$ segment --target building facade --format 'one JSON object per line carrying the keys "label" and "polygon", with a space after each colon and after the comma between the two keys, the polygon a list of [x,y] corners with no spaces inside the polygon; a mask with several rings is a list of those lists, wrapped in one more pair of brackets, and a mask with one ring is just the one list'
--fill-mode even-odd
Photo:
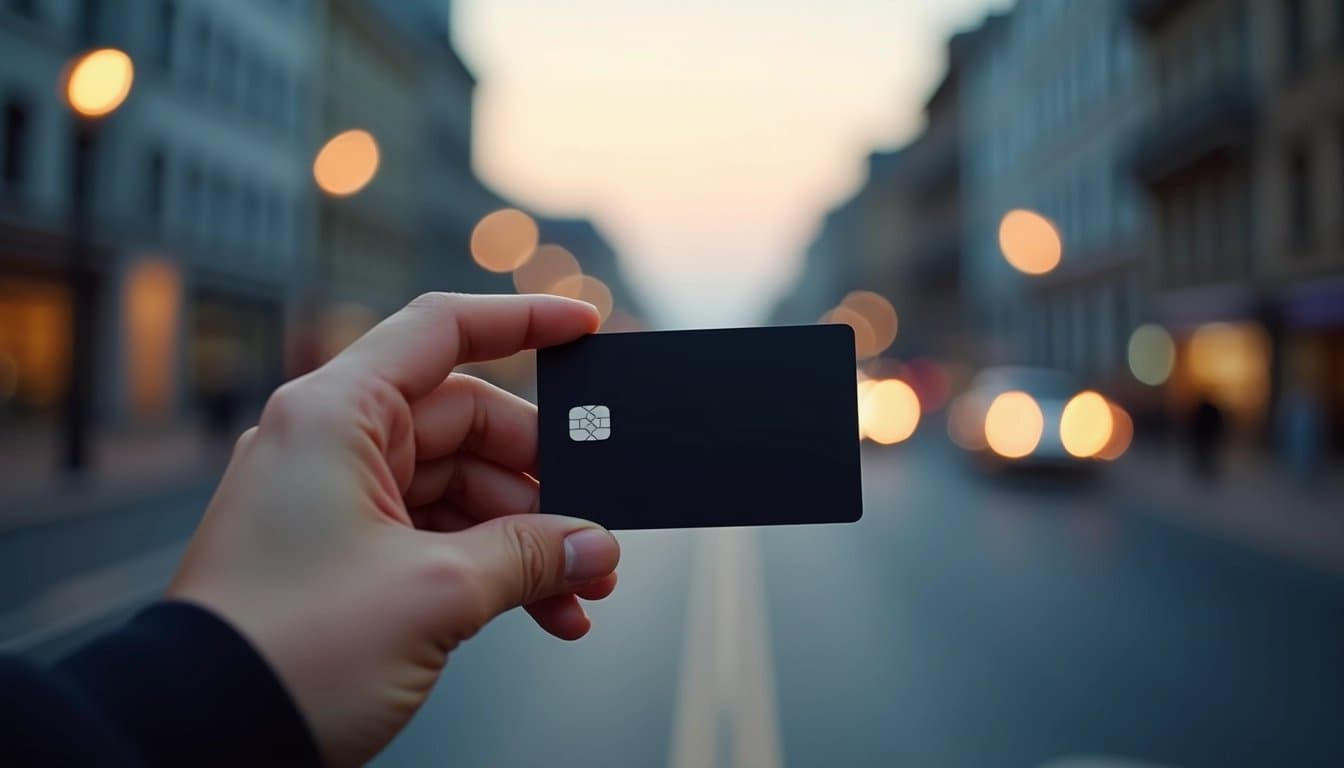
{"label": "building facade", "polygon": [[[1138,36],[1123,3],[1100,0],[1019,2],[1010,12],[986,20],[980,45],[966,63],[960,90],[965,314],[982,343],[984,362],[1032,363],[1072,370],[1091,382],[1110,383],[1124,376],[1126,338],[1142,316],[1143,276],[1138,267],[1151,222],[1142,189],[1132,176],[1125,160],[1136,131],[1141,128],[1148,72],[1140,56]],[[1003,215],[1015,209],[1033,210],[1052,220],[1064,245],[1060,266],[1045,276],[1028,277],[1015,271],[1004,259],[997,236]]]}
{"label": "building facade", "polygon": [[1170,390],[1177,406],[1207,397],[1250,428],[1273,428],[1286,408],[1309,402],[1334,434],[1336,444],[1344,444],[1344,88],[1344,3],[1327,0],[1135,0],[1129,10],[1143,30],[1157,79],[1157,105],[1134,155],[1134,171],[1147,188],[1157,212],[1157,243],[1147,268],[1153,282],[1155,314],[1177,337],[1181,352]]}
{"label": "building facade", "polygon": [[60,95],[63,68],[78,52],[108,44],[129,52],[137,69],[131,96],[116,113],[102,120],[91,153],[91,219],[96,327],[94,372],[97,420],[110,424],[177,419],[227,387],[240,401],[260,397],[281,375],[284,312],[312,258],[312,188],[308,167],[313,100],[309,87],[318,60],[314,26],[321,10],[313,2],[239,3],[222,0],[149,0],[120,4],[31,0],[0,5],[0,49],[5,50],[0,76],[0,140],[4,146],[0,207],[0,364],[9,370],[4,409],[14,421],[41,420],[59,405],[70,367],[72,301],[69,232],[76,122]]}

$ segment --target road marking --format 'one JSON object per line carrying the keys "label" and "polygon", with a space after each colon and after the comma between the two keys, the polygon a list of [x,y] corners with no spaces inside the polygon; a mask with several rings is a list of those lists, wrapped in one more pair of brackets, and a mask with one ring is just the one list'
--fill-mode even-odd
{"label": "road marking", "polygon": [[769,640],[758,532],[754,529],[703,530],[697,539],[680,673],[678,697],[669,765],[673,768],[779,768],[783,763],[779,735],[772,653]]}
{"label": "road marking", "polygon": [[186,539],[142,555],[75,576],[48,589],[20,607],[0,616],[0,653],[20,653],[54,640],[108,616],[154,599],[163,593],[186,546]]}

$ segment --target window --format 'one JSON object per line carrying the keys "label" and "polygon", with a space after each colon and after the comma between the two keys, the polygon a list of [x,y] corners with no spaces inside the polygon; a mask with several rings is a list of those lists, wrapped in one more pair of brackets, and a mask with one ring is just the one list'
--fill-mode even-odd
{"label": "window", "polygon": [[243,86],[247,113],[252,116],[262,118],[266,117],[267,104],[270,97],[269,93],[271,85],[269,67],[259,58],[255,58],[247,68],[247,77]]}
{"label": "window", "polygon": [[155,61],[164,72],[171,70],[173,64],[174,44],[174,32],[176,17],[176,0],[160,0],[158,9],[157,30],[157,36],[155,42]]}
{"label": "window", "polygon": [[1285,52],[1285,66],[1288,74],[1293,74],[1301,70],[1306,60],[1306,29],[1304,0],[1284,0],[1283,7],[1284,40]]}
{"label": "window", "polygon": [[183,177],[182,209],[183,213],[181,229],[185,232],[195,234],[201,232],[202,200],[202,173],[198,166],[189,161]]}
{"label": "window", "polygon": [[216,73],[216,86],[220,97],[225,103],[232,104],[236,101],[237,94],[239,51],[236,43],[232,38],[225,37],[220,40],[218,48],[218,69]]}
{"label": "window", "polygon": [[240,222],[234,240],[245,250],[255,253],[261,243],[260,206],[257,190],[251,184],[243,185],[240,196]]}
{"label": "window", "polygon": [[1300,145],[1290,151],[1288,174],[1290,201],[1290,229],[1289,238],[1294,248],[1305,248],[1310,246],[1314,236],[1314,223],[1311,202],[1311,182],[1310,161],[1306,146]]}
{"label": "window", "polygon": [[39,7],[37,0],[9,0],[8,6],[14,13],[31,18],[38,17]]}
{"label": "window", "polygon": [[216,174],[211,177],[209,188],[209,198],[208,209],[211,220],[208,230],[214,242],[218,244],[230,234],[231,225],[233,192],[229,180],[221,174]]}
{"label": "window", "polygon": [[77,31],[82,44],[89,44],[96,40],[100,33],[102,4],[101,0],[82,0],[79,7]]}
{"label": "window", "polygon": [[0,159],[0,178],[6,191],[17,191],[24,183],[26,176],[26,159],[30,152],[30,117],[27,105],[16,99],[10,99],[5,102],[3,118],[3,155]]}
{"label": "window", "polygon": [[200,18],[193,25],[191,35],[192,43],[190,75],[190,81],[194,88],[201,89],[208,83],[209,74],[212,32],[208,19]]}
{"label": "window", "polygon": [[162,224],[165,204],[165,187],[166,161],[163,150],[159,147],[150,151],[147,163],[147,167],[145,191],[145,203],[148,221],[154,232],[159,232]]}

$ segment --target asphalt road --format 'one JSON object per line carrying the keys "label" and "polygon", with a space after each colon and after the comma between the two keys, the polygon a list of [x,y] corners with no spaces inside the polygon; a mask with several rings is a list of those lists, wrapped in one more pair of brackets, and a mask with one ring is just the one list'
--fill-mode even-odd
{"label": "asphalt road", "polygon": [[[1167,524],[1145,513],[1146,491],[1108,483],[1030,484],[989,481],[971,472],[937,441],[865,452],[865,519],[853,526],[626,534],[621,586],[612,599],[590,607],[596,626],[591,637],[571,645],[545,636],[521,612],[506,616],[454,653],[439,687],[409,728],[376,762],[383,766],[776,766],[1041,766],[1070,756],[1103,755],[1172,766],[1344,765],[1344,579]],[[26,614],[46,621],[80,596],[54,576],[90,561],[112,578],[83,580],[103,587],[87,594],[105,604],[92,626],[104,627],[144,600],[146,585],[167,579],[173,542],[192,528],[197,500],[185,500],[83,532],[76,521],[28,540],[0,537],[9,633]],[[88,634],[88,627],[43,636],[31,653],[47,657]],[[25,577],[25,553],[39,544],[41,578]],[[123,554],[93,555],[99,539]],[[32,611],[63,588],[62,602]]]}

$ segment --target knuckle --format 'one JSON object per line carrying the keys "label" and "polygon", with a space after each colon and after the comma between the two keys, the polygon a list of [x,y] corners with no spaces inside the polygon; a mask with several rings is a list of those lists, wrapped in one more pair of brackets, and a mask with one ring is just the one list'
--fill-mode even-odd
{"label": "knuckle", "polygon": [[272,393],[264,406],[261,418],[261,424],[269,428],[284,430],[290,428],[299,417],[303,406],[304,393],[302,383],[298,380],[284,383]]}
{"label": "knuckle", "polygon": [[540,533],[531,526],[519,521],[509,521],[504,527],[509,545],[513,548],[521,577],[522,593],[519,597],[521,603],[526,604],[534,601],[544,596],[550,582],[551,570],[547,546]]}
{"label": "knuckle", "polygon": [[235,441],[234,454],[238,455],[246,452],[255,439],[259,427],[253,426],[243,432]]}
{"label": "knuckle", "polygon": [[489,592],[483,576],[458,552],[450,548],[440,552],[430,559],[424,567],[422,575],[427,581],[435,585],[447,602],[453,606],[451,613],[454,624],[454,632],[465,637],[475,633],[491,619]]}
{"label": "knuckle", "polygon": [[409,302],[408,308],[415,310],[441,311],[451,307],[456,304],[460,294],[437,291],[432,291],[420,294]]}

